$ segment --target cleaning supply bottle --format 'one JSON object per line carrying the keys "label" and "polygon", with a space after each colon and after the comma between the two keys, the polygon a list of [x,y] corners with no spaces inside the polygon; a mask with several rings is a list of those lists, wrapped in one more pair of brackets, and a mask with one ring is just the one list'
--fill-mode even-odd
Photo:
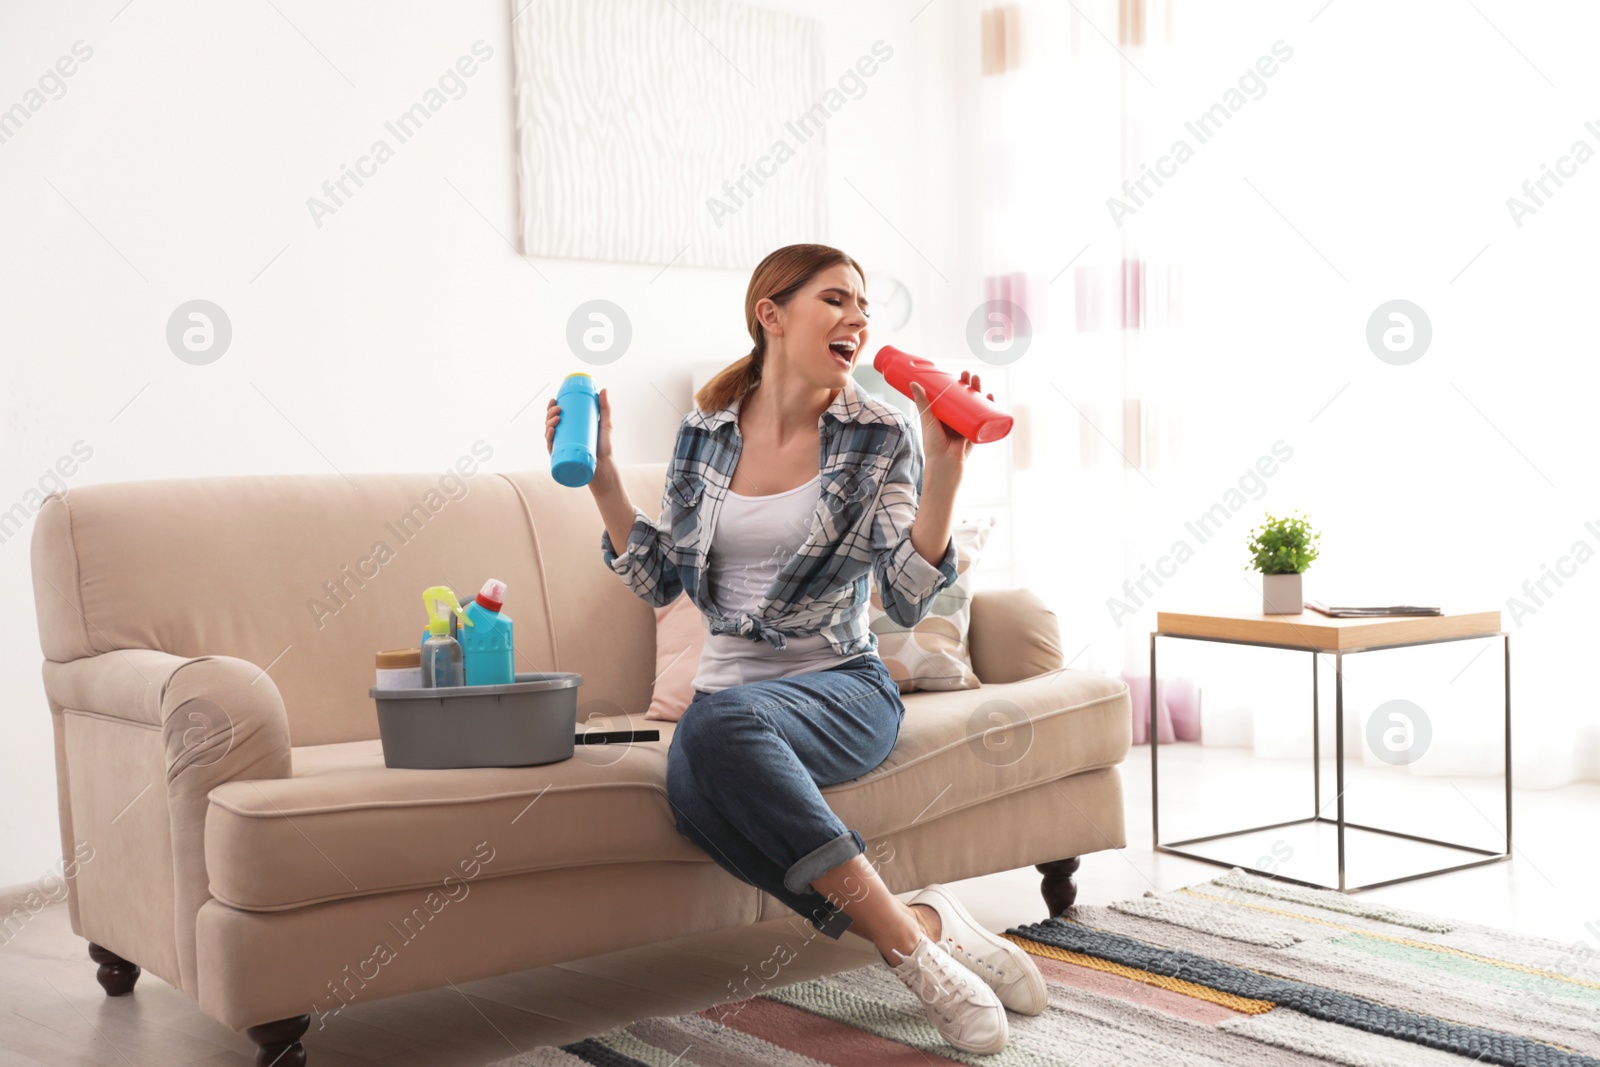
{"label": "cleaning supply bottle", "polygon": [[974,443],[984,443],[1003,439],[1013,428],[1013,416],[1002,411],[986,396],[924,358],[913,356],[892,346],[884,345],[874,357],[873,366],[891,386],[910,398],[912,381],[920,385],[929,398],[931,411],[940,421]]}
{"label": "cleaning supply bottle", "polygon": [[557,394],[557,405],[561,412],[552,442],[552,475],[558,483],[571,487],[582,487],[592,480],[596,469],[599,422],[599,405],[598,392],[589,373],[577,372],[567,376]]}
{"label": "cleaning supply bottle", "polygon": [[[464,610],[457,610],[445,614],[448,624],[448,635],[454,640],[459,640],[458,629],[458,618],[465,618]],[[421,642],[425,643],[432,634],[430,627],[433,616],[433,611],[429,609],[430,623],[425,625],[421,633]],[[448,587],[434,587],[438,589],[444,589],[454,599],[454,591]],[[435,601],[441,601],[445,599],[442,595],[436,597]],[[452,603],[459,603],[452,599]]]}
{"label": "cleaning supply bottle", "polygon": [[463,655],[460,643],[449,635],[450,623],[448,618],[439,617],[435,610],[435,603],[442,602],[469,627],[473,625],[471,619],[466,617],[452,590],[446,586],[437,586],[424,590],[424,603],[429,617],[428,634],[420,649],[423,688],[464,686]]}
{"label": "cleaning supply bottle", "polygon": [[460,633],[465,672],[465,684],[469,686],[511,684],[515,681],[513,661],[514,655],[513,620],[502,611],[507,586],[505,582],[490,577],[477,595],[465,608],[465,617],[472,626]]}

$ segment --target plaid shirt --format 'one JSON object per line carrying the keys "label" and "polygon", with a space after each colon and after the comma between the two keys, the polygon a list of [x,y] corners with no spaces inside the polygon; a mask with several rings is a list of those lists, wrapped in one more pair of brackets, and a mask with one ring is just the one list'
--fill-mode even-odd
{"label": "plaid shirt", "polygon": [[912,627],[929,612],[934,597],[957,578],[957,551],[952,538],[938,567],[927,562],[912,545],[911,532],[921,488],[924,459],[903,413],[860,392],[851,378],[819,419],[821,492],[805,542],[788,558],[754,609],[728,618],[709,600],[708,557],[718,515],[740,457],[742,440],[737,421],[742,397],[714,413],[691,412],[680,423],[664,489],[662,517],[655,523],[636,505],[635,520],[623,552],[618,554],[607,530],[601,532],[602,557],[634,593],[658,608],[685,592],[708,620],[711,634],[735,633],[785,650],[787,637],[823,633],[839,655],[877,651],[877,637],[866,627],[870,577],[875,580],[886,614],[901,626]]}

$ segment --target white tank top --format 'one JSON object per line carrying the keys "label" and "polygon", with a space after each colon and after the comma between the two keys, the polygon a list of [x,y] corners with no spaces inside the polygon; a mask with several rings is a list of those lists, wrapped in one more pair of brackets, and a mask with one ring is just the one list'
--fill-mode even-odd
{"label": "white tank top", "polygon": [[[754,610],[788,559],[807,539],[820,496],[820,474],[795,489],[775,494],[748,497],[730,491],[721,506],[708,558],[708,578],[712,602],[725,616]],[[827,668],[859,657],[861,653],[841,656],[833,651],[824,634],[787,637],[785,651],[738,634],[711,634],[709,621],[702,616],[707,635],[693,688],[711,693],[726,687]]]}

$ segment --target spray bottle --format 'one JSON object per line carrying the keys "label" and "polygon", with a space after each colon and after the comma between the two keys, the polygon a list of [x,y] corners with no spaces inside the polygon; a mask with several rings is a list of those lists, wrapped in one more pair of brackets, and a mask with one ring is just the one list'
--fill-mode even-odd
{"label": "spray bottle", "polygon": [[447,586],[435,586],[424,591],[424,603],[429,617],[428,636],[421,645],[422,684],[424,688],[463,686],[464,682],[463,657],[461,644],[449,634],[450,620],[439,616],[435,610],[436,603],[443,603],[469,627],[473,625],[472,620],[465,615],[452,590]]}

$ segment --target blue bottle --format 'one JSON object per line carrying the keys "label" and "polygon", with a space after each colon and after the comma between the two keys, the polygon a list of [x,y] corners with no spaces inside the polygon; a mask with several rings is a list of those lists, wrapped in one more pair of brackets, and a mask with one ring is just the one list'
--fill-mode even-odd
{"label": "blue bottle", "polygon": [[571,487],[580,487],[588,484],[595,474],[599,423],[599,408],[598,393],[589,374],[578,372],[567,376],[557,394],[557,404],[561,412],[552,443],[552,475],[558,483]]}
{"label": "blue bottle", "polygon": [[510,684],[514,683],[514,621],[501,611],[507,586],[505,582],[490,577],[485,583],[477,597],[465,607],[465,618],[469,625],[460,629],[457,634],[463,651],[466,686]]}

